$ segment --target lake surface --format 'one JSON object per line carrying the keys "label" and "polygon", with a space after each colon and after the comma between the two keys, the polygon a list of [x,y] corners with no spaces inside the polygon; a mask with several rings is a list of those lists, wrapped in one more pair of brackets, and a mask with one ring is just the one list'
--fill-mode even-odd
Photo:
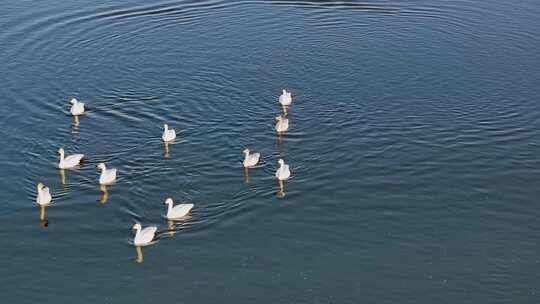
{"label": "lake surface", "polygon": [[[20,1],[0,2],[0,112],[1,122],[0,295],[3,303],[540,303],[540,2],[491,0],[329,1],[89,1]],[[135,222],[160,228],[157,244],[143,248],[144,263],[137,263],[131,227]],[[291,89],[294,100],[289,112],[290,131],[279,139],[272,128],[281,110],[276,100],[282,88]],[[190,218],[170,225],[164,218],[164,198],[196,203]],[[61,172],[56,168],[60,146],[68,152],[88,155],[80,169]],[[99,189],[96,165],[101,162],[119,169],[119,181],[104,193]],[[50,186],[54,201],[40,222],[40,211],[34,202],[38,181]],[[285,183],[285,197],[280,199],[274,173],[279,157],[290,164],[294,177]],[[240,163],[245,146],[262,153],[263,165],[249,171],[249,184]],[[76,126],[70,115],[68,101],[73,95],[85,102],[89,109]],[[179,136],[166,155],[160,139],[163,122],[178,130]]]}

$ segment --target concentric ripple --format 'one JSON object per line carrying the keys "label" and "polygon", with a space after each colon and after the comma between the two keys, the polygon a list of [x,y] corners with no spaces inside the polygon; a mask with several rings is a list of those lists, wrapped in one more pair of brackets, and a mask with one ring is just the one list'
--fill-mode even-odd
{"label": "concentric ripple", "polygon": [[[537,275],[540,158],[539,53],[540,4],[533,2],[447,0],[295,1],[234,0],[188,1],[47,1],[7,1],[0,5],[1,134],[2,200],[2,277],[9,278],[0,288],[5,303],[77,302],[84,293],[86,302],[108,303],[173,301],[187,300],[197,303],[235,302],[310,303],[528,302],[539,293]],[[158,226],[159,243],[143,249],[144,263],[136,264],[129,231],[134,222]],[[275,117],[282,112],[276,99],[283,88],[292,91],[294,101],[289,110],[290,131],[280,138],[274,132]],[[170,223],[164,218],[166,197],[196,205],[187,219]],[[87,157],[78,169],[61,171],[56,168],[60,146],[68,153],[84,153]],[[53,204],[45,209],[45,222],[34,203],[38,181],[52,188]],[[273,174],[281,157],[292,167],[292,178],[285,183],[285,197],[278,197],[279,186]],[[118,182],[104,189],[98,185],[97,163],[119,169]],[[245,174],[241,162],[244,147],[262,153],[262,163]],[[73,96],[85,101],[88,112],[76,121],[70,116],[68,100]],[[177,141],[166,146],[159,140],[164,122],[177,130]]]}

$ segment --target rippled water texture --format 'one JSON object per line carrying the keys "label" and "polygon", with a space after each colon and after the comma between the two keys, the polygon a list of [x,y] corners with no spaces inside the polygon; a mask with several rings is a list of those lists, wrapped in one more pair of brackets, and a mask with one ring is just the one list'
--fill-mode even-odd
{"label": "rippled water texture", "polygon": [[[1,1],[0,6],[0,127],[1,131],[0,294],[4,303],[538,303],[540,290],[540,102],[540,3],[536,1],[397,0],[393,1],[88,1]],[[130,227],[136,222],[159,226],[158,243],[143,249],[144,263],[137,263]],[[280,111],[276,98],[283,87],[291,90],[295,99],[289,113],[292,129],[279,140],[272,128]],[[189,219],[170,224],[164,219],[166,197],[196,204]],[[88,156],[79,169],[60,172],[56,169],[58,147]],[[34,202],[37,182],[50,186],[54,200],[42,220]],[[280,157],[291,165],[293,176],[285,185],[285,198],[277,198],[278,185],[273,175]],[[119,170],[119,181],[101,192],[96,165],[102,161]],[[247,146],[263,155],[262,165],[249,171],[249,183],[245,183],[241,151]],[[70,117],[68,100],[73,95],[87,103],[88,110],[76,126]],[[179,132],[166,154],[160,136],[165,121]]]}

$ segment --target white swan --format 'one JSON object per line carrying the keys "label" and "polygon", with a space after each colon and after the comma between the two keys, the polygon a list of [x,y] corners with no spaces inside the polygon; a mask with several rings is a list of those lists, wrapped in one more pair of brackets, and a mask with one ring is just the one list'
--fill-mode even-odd
{"label": "white swan", "polygon": [[147,227],[144,230],[139,223],[137,223],[131,228],[136,230],[136,234],[133,242],[135,246],[145,246],[150,245],[153,239],[154,239],[155,233],[157,231],[157,227],[153,226]]}
{"label": "white swan", "polygon": [[107,169],[104,163],[97,164],[97,168],[101,170],[100,178],[99,179],[99,183],[102,185],[107,185],[115,182],[116,180],[117,169]]}
{"label": "white swan", "polygon": [[84,103],[83,103],[79,101],[75,98],[73,98],[69,101],[72,105],[71,110],[71,114],[74,116],[80,115],[84,113],[85,112]]}
{"label": "white swan", "polygon": [[40,182],[37,186],[37,192],[36,203],[40,205],[41,206],[46,206],[50,204],[52,200],[52,197],[50,193],[49,188],[44,186],[44,184]]}
{"label": "white swan", "polygon": [[289,128],[289,119],[280,115],[276,117],[277,122],[275,126],[275,130],[279,133],[287,131]]}
{"label": "white swan", "polygon": [[171,220],[175,219],[179,219],[185,217],[191,210],[194,206],[194,204],[190,203],[183,204],[179,204],[173,207],[174,201],[170,198],[165,199],[165,204],[168,205],[167,210],[166,218]]}
{"label": "white swan", "polygon": [[65,153],[63,148],[61,148],[57,151],[60,155],[60,160],[58,166],[61,169],[67,169],[75,167],[79,164],[81,160],[84,156],[84,154],[76,154],[65,157],[64,158]]}
{"label": "white swan", "polygon": [[278,180],[282,181],[286,180],[290,177],[291,173],[290,172],[289,165],[285,164],[285,163],[283,159],[279,159],[278,161],[279,167],[276,171],[275,175]]}
{"label": "white swan", "polygon": [[292,97],[291,92],[289,92],[284,89],[283,88],[282,93],[279,97],[279,103],[283,106],[287,106],[291,105],[292,101]]}
{"label": "white swan", "polygon": [[255,166],[259,161],[260,157],[260,153],[254,153],[250,154],[250,150],[247,148],[243,150],[243,152],[245,156],[243,163],[243,166],[246,167],[246,168]]}
{"label": "white swan", "polygon": [[164,129],[163,133],[162,138],[164,142],[168,142],[172,141],[176,138],[176,134],[174,129],[169,129],[167,124],[164,124]]}

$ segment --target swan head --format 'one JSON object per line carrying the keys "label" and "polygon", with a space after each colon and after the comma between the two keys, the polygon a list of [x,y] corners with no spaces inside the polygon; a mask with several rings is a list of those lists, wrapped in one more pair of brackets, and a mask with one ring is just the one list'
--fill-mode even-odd
{"label": "swan head", "polygon": [[99,163],[97,166],[98,169],[101,170],[105,170],[106,168],[105,164],[103,163]]}
{"label": "swan head", "polygon": [[141,228],[141,227],[140,223],[135,223],[132,228],[132,229],[136,230],[140,230]]}
{"label": "swan head", "polygon": [[168,124],[164,124],[163,128],[166,130],[168,130]]}
{"label": "swan head", "polygon": [[75,104],[79,101],[75,98],[72,98],[69,102],[72,104]]}
{"label": "swan head", "polygon": [[244,154],[248,154],[250,152],[249,148],[245,148],[242,152]]}
{"label": "swan head", "polygon": [[279,159],[278,161],[279,165],[283,166],[285,163],[283,159]]}
{"label": "swan head", "polygon": [[169,205],[173,204],[173,202],[172,198],[167,198],[164,203],[165,204]]}
{"label": "swan head", "polygon": [[44,188],[45,187],[43,183],[39,182],[37,185],[37,187],[38,191]]}
{"label": "swan head", "polygon": [[59,154],[62,155],[65,153],[63,148],[59,148],[58,151]]}

